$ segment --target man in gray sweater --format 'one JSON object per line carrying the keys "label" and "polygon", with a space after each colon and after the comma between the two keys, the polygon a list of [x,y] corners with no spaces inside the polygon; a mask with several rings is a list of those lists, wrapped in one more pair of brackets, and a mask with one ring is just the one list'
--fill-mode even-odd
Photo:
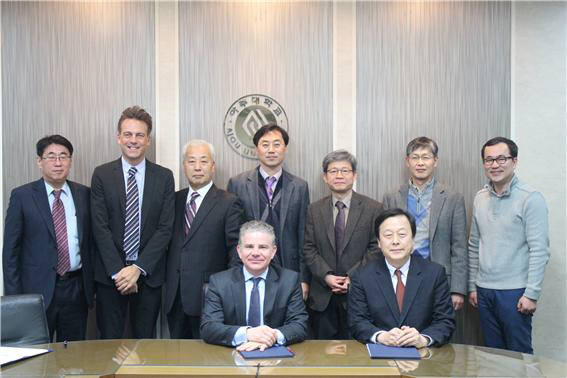
{"label": "man in gray sweater", "polygon": [[496,137],[486,142],[481,151],[485,173],[490,182],[475,195],[469,247],[469,302],[479,309],[480,323],[486,346],[533,354],[531,343],[531,320],[539,299],[545,268],[550,255],[548,233],[548,213],[544,198],[541,194],[520,181],[514,173],[517,163],[518,147],[513,141],[502,137]]}

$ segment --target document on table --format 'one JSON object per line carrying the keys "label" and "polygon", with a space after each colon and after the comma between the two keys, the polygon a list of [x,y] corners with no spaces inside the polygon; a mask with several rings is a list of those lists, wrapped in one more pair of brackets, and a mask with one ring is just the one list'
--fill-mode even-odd
{"label": "document on table", "polygon": [[3,366],[10,363],[50,352],[50,350],[46,349],[29,348],[9,347],[0,347],[0,365]]}

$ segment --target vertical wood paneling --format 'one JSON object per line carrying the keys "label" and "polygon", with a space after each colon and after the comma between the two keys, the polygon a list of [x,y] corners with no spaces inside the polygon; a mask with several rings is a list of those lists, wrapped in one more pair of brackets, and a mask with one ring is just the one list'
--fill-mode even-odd
{"label": "vertical wood paneling", "polygon": [[[510,4],[504,2],[361,2],[357,4],[358,31],[357,36],[358,63],[357,98],[357,152],[362,165],[358,190],[380,200],[384,193],[397,187],[408,179],[404,161],[406,144],[415,137],[425,135],[435,139],[439,145],[440,158],[437,175],[439,181],[464,194],[469,217],[474,194],[481,188],[485,181],[480,160],[480,148],[488,138],[498,135],[509,136],[510,120]],[[455,338],[457,342],[478,342],[477,323],[471,317],[465,326],[461,316]]]}
{"label": "vertical wood paneling", "polygon": [[[188,139],[197,138],[209,140],[217,149],[217,164],[216,183],[224,188],[230,177],[257,165],[256,161],[244,158],[235,153],[225,140],[223,129],[224,116],[230,105],[242,96],[254,93],[265,94],[277,100],[284,108],[288,116],[290,140],[286,162],[287,170],[308,180],[313,200],[320,198],[326,190],[320,176],[322,158],[332,147],[332,4],[325,2],[183,2],[179,4],[180,23],[180,148]],[[182,181],[181,187],[186,186],[186,181]]]}
{"label": "vertical wood paneling", "polygon": [[[12,188],[40,177],[36,164],[35,142],[44,135],[58,133],[67,137],[75,147],[71,179],[89,185],[93,167],[120,156],[116,141],[116,123],[123,108],[138,103],[153,114],[155,98],[154,91],[154,8],[151,2],[104,3],[100,2],[2,2],[2,47],[3,163],[4,201],[6,205]],[[149,153],[153,160],[155,147]]]}

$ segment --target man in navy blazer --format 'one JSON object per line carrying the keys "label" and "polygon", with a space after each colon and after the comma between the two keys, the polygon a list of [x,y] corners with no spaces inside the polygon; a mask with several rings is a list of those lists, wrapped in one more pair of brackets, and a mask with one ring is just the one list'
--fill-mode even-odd
{"label": "man in navy blazer", "polygon": [[239,350],[265,349],[275,344],[290,344],[302,341],[306,338],[308,317],[303,300],[298,273],[270,263],[276,252],[275,233],[270,225],[260,221],[250,221],[241,226],[237,250],[243,265],[212,275],[206,297],[201,323],[201,335],[205,342],[229,346],[237,346]]}
{"label": "man in navy blazer", "polygon": [[171,338],[179,339],[184,338],[200,339],[200,318],[202,306],[203,285],[208,283],[211,274],[225,270],[230,266],[237,265],[239,261],[236,250],[240,226],[242,222],[243,214],[239,199],[234,195],[216,187],[212,180],[216,169],[214,147],[204,140],[192,140],[185,145],[184,152],[183,167],[189,183],[189,187],[176,192],[174,233],[168,250],[165,306]]}
{"label": "man in navy blazer", "polygon": [[94,286],[91,260],[93,245],[92,241],[90,217],[90,190],[86,186],[67,180],[72,163],[73,145],[61,135],[50,135],[37,141],[37,163],[42,175],[41,179],[16,188],[12,191],[6,217],[3,250],[3,267],[4,291],[6,295],[21,294],[42,294],[45,302],[50,335],[52,339],[56,331],[57,341],[70,340],[80,340],[85,338],[88,310],[93,301]]}
{"label": "man in navy blazer", "polygon": [[307,182],[283,169],[289,136],[284,129],[273,123],[269,123],[259,128],[253,138],[257,155],[260,163],[258,167],[231,178],[228,183],[227,190],[237,195],[240,199],[245,212],[245,220],[262,220],[274,227],[278,251],[274,262],[282,267],[293,270],[300,273],[303,298],[307,299],[311,277],[309,269],[305,265],[303,254],[304,234],[307,210],[309,203],[309,191]]}
{"label": "man in navy blazer", "polygon": [[356,271],[351,278],[351,286],[348,296],[349,311],[348,316],[349,327],[354,338],[366,342],[373,342],[391,346],[414,346],[418,348],[434,345],[438,346],[447,342],[455,328],[454,312],[449,287],[444,268],[440,265],[417,256],[412,256],[413,248],[413,238],[416,232],[415,222],[409,213],[399,207],[382,212],[376,219],[375,226],[383,256]]}
{"label": "man in navy blazer", "polygon": [[147,160],[144,155],[151,141],[152,117],[137,105],[124,110],[118,122],[117,140],[122,152],[121,158],[98,167],[93,171],[91,197],[93,231],[98,251],[95,266],[95,279],[97,283],[97,323],[103,339],[120,339],[124,333],[126,312],[129,306],[130,323],[133,338],[155,338],[155,327],[161,304],[161,287],[165,280],[166,251],[171,237],[174,215],[174,179],[171,171]]}

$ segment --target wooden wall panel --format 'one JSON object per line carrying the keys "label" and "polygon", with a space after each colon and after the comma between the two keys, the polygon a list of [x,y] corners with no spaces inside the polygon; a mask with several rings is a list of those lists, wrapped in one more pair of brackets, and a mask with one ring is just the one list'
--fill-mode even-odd
{"label": "wooden wall panel", "polygon": [[[397,187],[408,179],[404,162],[406,144],[413,138],[424,135],[433,138],[439,145],[438,180],[464,195],[470,220],[472,200],[475,194],[485,183],[480,157],[480,148],[487,139],[498,135],[509,136],[510,125],[510,3],[503,2],[361,2],[357,4],[357,115],[357,153],[362,166],[359,181],[359,191],[380,200],[384,193]],[[461,316],[455,338],[457,342],[478,342],[478,329],[472,313],[465,326]]]}
{"label": "wooden wall panel", "polygon": [[[35,160],[35,142],[45,135],[58,133],[68,137],[75,149],[71,179],[89,185],[94,166],[121,156],[116,141],[116,125],[123,107],[140,104],[153,114],[155,108],[154,57],[154,7],[152,2],[105,3],[101,2],[2,2],[2,49],[3,163],[4,203],[6,208],[10,192],[15,187],[40,177]],[[155,149],[152,145],[149,157],[153,159]]]}
{"label": "wooden wall panel", "polygon": [[[320,177],[322,157],[332,149],[332,3],[323,2],[180,2],[179,6],[180,56],[180,148],[188,139],[197,138],[209,140],[217,149],[217,163],[216,184],[224,188],[230,177],[257,165],[257,161],[244,158],[234,152],[225,139],[223,132],[223,121],[229,106],[241,96],[258,93],[273,97],[283,106],[288,116],[290,140],[285,167],[292,173],[301,176],[309,182],[312,200],[320,198],[327,191]],[[188,185],[183,178],[181,187]]]}

